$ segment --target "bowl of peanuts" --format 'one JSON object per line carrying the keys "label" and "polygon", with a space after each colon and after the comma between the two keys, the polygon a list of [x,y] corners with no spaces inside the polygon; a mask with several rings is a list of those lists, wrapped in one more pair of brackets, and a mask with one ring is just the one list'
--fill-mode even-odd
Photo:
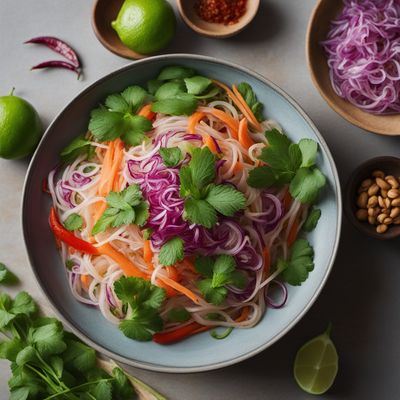
{"label": "bowl of peanuts", "polygon": [[348,219],[362,232],[379,239],[391,239],[400,235],[400,159],[392,156],[383,156],[368,160],[359,166],[353,173],[349,179],[346,189],[346,197],[345,201],[347,206],[345,208]]}

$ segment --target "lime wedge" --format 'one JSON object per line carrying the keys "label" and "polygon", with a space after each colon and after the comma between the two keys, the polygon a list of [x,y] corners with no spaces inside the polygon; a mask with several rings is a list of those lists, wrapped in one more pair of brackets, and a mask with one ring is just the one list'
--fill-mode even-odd
{"label": "lime wedge", "polygon": [[296,354],[294,365],[294,376],[297,383],[305,392],[318,395],[326,392],[332,385],[336,377],[338,370],[338,355],[335,347],[330,337],[331,324],[323,334],[312,339],[303,345]]}

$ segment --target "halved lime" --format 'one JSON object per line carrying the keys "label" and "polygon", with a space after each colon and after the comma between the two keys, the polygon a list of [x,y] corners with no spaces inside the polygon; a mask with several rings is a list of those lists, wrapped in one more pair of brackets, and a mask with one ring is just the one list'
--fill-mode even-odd
{"label": "halved lime", "polygon": [[331,324],[323,334],[312,339],[303,345],[296,354],[294,365],[294,376],[296,381],[301,388],[308,393],[313,394],[323,394],[331,387],[336,377],[338,370],[338,355],[335,347],[330,337]]}

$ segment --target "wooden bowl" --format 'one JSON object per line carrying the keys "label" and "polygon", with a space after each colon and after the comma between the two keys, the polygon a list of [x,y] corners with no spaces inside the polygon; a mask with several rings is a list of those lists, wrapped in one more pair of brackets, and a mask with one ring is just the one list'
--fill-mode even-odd
{"label": "wooden bowl", "polygon": [[320,43],[322,41],[326,39],[330,26],[331,21],[336,17],[343,7],[343,0],[319,0],[313,12],[309,23],[306,41],[306,47],[307,59],[312,79],[316,87],[322,96],[334,111],[353,124],[368,131],[379,134],[393,136],[400,135],[400,114],[388,115],[376,115],[365,112],[338,96],[333,89],[330,80],[326,54]]}
{"label": "wooden bowl", "polygon": [[111,22],[115,20],[125,0],[95,0],[92,11],[92,26],[95,34],[103,46],[115,54],[122,57],[135,60],[139,59],[147,57],[131,50],[122,43],[116,32],[111,26]]}
{"label": "wooden bowl", "polygon": [[177,0],[178,9],[182,18],[188,26],[196,32],[207,37],[218,38],[225,38],[233,36],[237,34],[245,28],[254,18],[258,10],[260,4],[260,0],[248,0],[246,10],[244,14],[237,23],[230,25],[226,25],[218,23],[210,23],[203,20],[197,13],[195,9],[195,5],[198,0]]}
{"label": "wooden bowl", "polygon": [[380,239],[391,239],[400,236],[400,225],[390,225],[387,231],[382,234],[376,233],[376,226],[368,224],[368,222],[360,221],[356,218],[355,214],[357,210],[356,200],[358,195],[358,189],[363,180],[371,177],[374,170],[382,170],[385,174],[394,176],[398,178],[400,177],[400,159],[392,156],[383,156],[368,160],[355,169],[348,180],[345,191],[344,208],[346,216],[355,227],[360,231],[372,237]]}

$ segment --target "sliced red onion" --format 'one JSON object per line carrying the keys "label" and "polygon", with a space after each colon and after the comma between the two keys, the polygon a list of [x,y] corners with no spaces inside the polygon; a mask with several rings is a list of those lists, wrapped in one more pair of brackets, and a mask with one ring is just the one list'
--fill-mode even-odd
{"label": "sliced red onion", "polygon": [[214,137],[210,135],[210,137],[213,142],[218,153],[222,153],[221,147],[219,146],[218,142]]}
{"label": "sliced red onion", "polygon": [[91,182],[91,178],[87,177],[84,176],[77,172],[75,172],[72,174],[72,178],[73,182],[77,184],[76,188],[77,187],[82,187],[86,185]]}
{"label": "sliced red onion", "polygon": [[[283,283],[278,280],[274,280],[269,283],[269,287],[266,295],[265,298],[268,306],[272,308],[277,309],[282,308],[286,303],[288,296],[288,291],[284,283]],[[277,302],[267,295],[271,290],[271,289],[270,285],[275,284],[279,289],[281,293],[281,298],[279,302]]]}
{"label": "sliced red onion", "polygon": [[183,135],[183,140],[188,141],[196,140],[197,141],[201,141],[203,140],[201,135],[195,134],[188,134],[184,136]]}
{"label": "sliced red onion", "polygon": [[400,36],[399,32],[400,20],[400,2],[396,0],[344,0],[344,7],[341,13],[333,22],[327,39],[322,44],[328,56],[328,62],[332,86],[336,93],[364,111],[377,114],[400,113]]}
{"label": "sliced red onion", "polygon": [[243,269],[254,271],[257,271],[263,267],[263,259],[261,255],[248,243],[235,257],[238,268]]}
{"label": "sliced red onion", "polygon": [[117,307],[113,294],[111,291],[110,287],[107,284],[105,287],[106,294],[106,298],[109,305],[114,308]]}

